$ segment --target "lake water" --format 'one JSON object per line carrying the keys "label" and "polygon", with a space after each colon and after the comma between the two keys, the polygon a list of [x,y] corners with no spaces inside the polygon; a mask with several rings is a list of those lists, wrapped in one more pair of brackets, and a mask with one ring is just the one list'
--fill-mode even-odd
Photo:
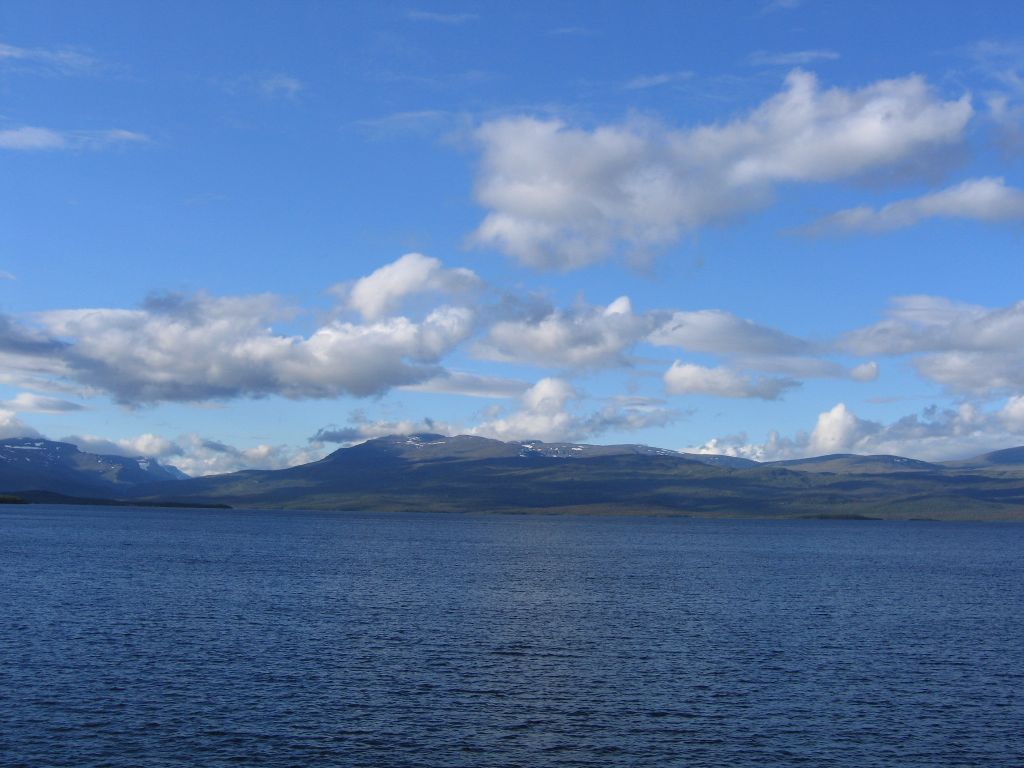
{"label": "lake water", "polygon": [[686,519],[422,515],[134,509],[0,506],[0,763],[6,766],[851,766],[1019,766],[1024,764],[1024,524],[692,520]]}

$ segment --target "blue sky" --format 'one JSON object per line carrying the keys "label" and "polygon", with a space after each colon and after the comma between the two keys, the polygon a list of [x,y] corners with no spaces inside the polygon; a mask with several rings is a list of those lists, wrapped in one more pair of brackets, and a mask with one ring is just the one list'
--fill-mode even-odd
{"label": "blue sky", "polygon": [[1024,215],[1024,26],[1013,3],[751,1],[703,4],[598,2],[562,3],[4,3],[0,27],[0,436],[41,435],[98,451],[152,455],[194,474],[288,465],[387,432],[430,430],[517,439],[633,442],[770,459],[843,451],[946,459],[1024,443],[1024,319],[1020,261]]}

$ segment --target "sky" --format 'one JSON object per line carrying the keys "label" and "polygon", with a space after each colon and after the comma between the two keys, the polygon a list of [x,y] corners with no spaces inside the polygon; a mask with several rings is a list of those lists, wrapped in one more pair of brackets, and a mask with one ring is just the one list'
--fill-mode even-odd
{"label": "sky", "polygon": [[1012,2],[753,0],[722,2],[62,2],[6,0],[0,8],[0,437],[43,436],[102,453],[151,456],[194,475],[294,465],[382,434],[432,432],[521,440],[632,443],[769,460],[842,452],[944,460],[1024,444],[1024,177],[1024,17]]}

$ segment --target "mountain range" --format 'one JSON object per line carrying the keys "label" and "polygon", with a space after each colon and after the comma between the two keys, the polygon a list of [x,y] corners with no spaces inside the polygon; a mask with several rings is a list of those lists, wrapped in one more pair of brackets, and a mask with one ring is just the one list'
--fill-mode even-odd
{"label": "mountain range", "polygon": [[280,470],[250,470],[193,479],[152,459],[90,454],[68,443],[26,438],[0,440],[0,494],[53,502],[60,495],[92,500],[107,499],[123,503],[164,503],[293,509],[550,513],[554,512],[668,514],[703,516],[976,519],[1024,519],[1024,447],[993,452],[969,460],[935,463],[895,456],[834,455],[761,463],[742,458],[685,453],[639,445],[594,445],[532,441],[505,442],[475,436],[391,435],[335,451],[319,461]]}

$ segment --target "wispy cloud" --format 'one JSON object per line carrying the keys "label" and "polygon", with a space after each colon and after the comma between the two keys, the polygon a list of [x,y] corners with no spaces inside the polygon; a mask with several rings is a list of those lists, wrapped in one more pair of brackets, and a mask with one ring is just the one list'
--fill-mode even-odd
{"label": "wispy cloud", "polygon": [[65,400],[43,396],[33,393],[21,392],[14,399],[0,402],[0,409],[6,410],[18,413],[57,413],[83,410],[85,406]]}
{"label": "wispy cloud", "polygon": [[0,270],[0,280],[4,280],[13,281],[17,278],[11,273],[7,271]]}
{"label": "wispy cloud", "polygon": [[762,15],[781,11],[794,10],[802,5],[803,0],[767,0],[762,7],[761,11]]}
{"label": "wispy cloud", "polygon": [[120,129],[113,129],[94,131],[80,130],[64,131],[32,126],[23,126],[0,130],[0,150],[23,151],[68,150],[97,150],[123,144],[142,143],[149,141],[149,137],[142,133]]}
{"label": "wispy cloud", "polygon": [[99,64],[98,60],[91,56],[71,49],[26,48],[0,43],[0,67],[17,67],[42,73],[68,75],[87,73],[97,68]]}
{"label": "wispy cloud", "polygon": [[305,88],[304,83],[295,77],[286,74],[278,73],[261,79],[257,81],[256,86],[263,95],[270,98],[282,98],[295,99]]}
{"label": "wispy cloud", "polygon": [[442,132],[459,118],[459,114],[442,110],[416,110],[399,112],[375,118],[368,118],[354,121],[353,125],[374,137],[388,137],[407,134],[425,134]]}
{"label": "wispy cloud", "polygon": [[682,82],[689,80],[693,77],[693,71],[677,71],[673,72],[669,72],[637,77],[627,82],[624,87],[630,90],[638,90],[652,88]]}
{"label": "wispy cloud", "polygon": [[806,50],[783,52],[755,51],[748,56],[748,62],[755,66],[776,66],[789,67],[806,65],[818,61],[836,60],[840,58],[840,54],[834,51],[825,49],[816,49],[812,50]]}
{"label": "wispy cloud", "polygon": [[472,13],[443,13],[419,10],[409,10],[406,15],[407,18],[416,21],[422,21],[431,22],[448,25],[460,25],[469,22],[476,21],[480,18],[478,14]]}
{"label": "wispy cloud", "polygon": [[258,72],[229,77],[212,77],[209,82],[214,86],[233,96],[248,96],[257,95],[267,99],[296,100],[307,88],[306,83],[294,75],[282,72]]}
{"label": "wispy cloud", "polygon": [[933,193],[894,202],[877,209],[865,206],[842,210],[825,217],[803,229],[801,233],[814,235],[835,233],[880,232],[906,228],[930,218],[953,218],[989,222],[1024,221],[1024,191],[1007,186],[1002,178],[987,177],[968,180],[960,184]]}
{"label": "wispy cloud", "polygon": [[598,30],[591,28],[580,26],[566,26],[547,30],[545,34],[551,36],[576,37],[592,37],[601,33]]}

